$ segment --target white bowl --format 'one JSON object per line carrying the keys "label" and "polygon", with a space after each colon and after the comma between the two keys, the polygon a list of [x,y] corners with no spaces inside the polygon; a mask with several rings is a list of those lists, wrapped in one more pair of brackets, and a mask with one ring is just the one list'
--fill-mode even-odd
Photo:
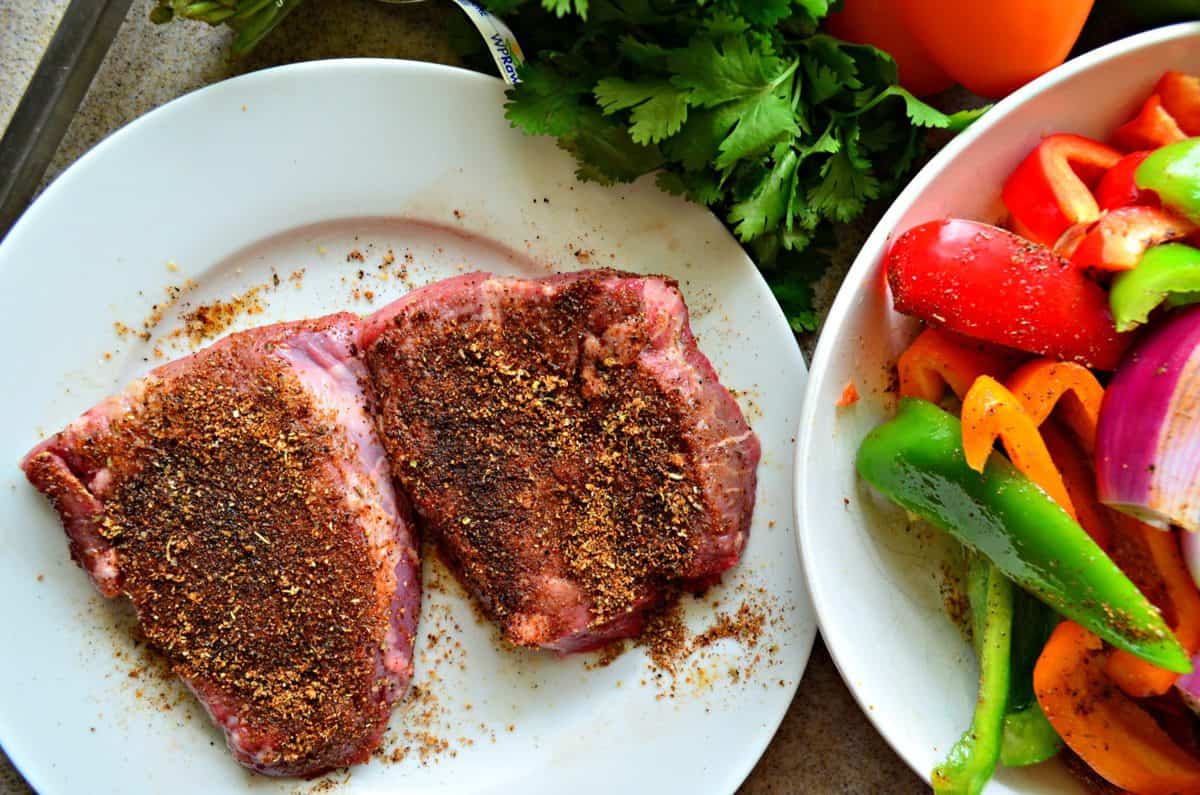
{"label": "white bowl", "polygon": [[[907,530],[904,513],[875,496],[855,475],[854,458],[863,436],[894,413],[894,362],[917,331],[917,322],[893,312],[881,263],[894,236],[926,220],[959,217],[994,222],[1004,218],[1000,192],[1006,176],[1045,134],[1066,131],[1104,139],[1139,106],[1164,69],[1200,72],[1200,23],[1186,23],[1133,36],[1077,58],[1011,95],[937,155],[896,200],[861,250],[835,300],[814,355],[800,423],[795,492],[800,546],[823,637],[842,675],[869,718],[901,757],[925,779],[968,725],[976,698],[977,666],[971,649],[945,615],[938,570],[947,548],[943,538]],[[998,769],[991,793],[1083,792],[1057,762],[1026,769]],[[834,407],[844,387],[853,380],[862,398],[850,408]]]}

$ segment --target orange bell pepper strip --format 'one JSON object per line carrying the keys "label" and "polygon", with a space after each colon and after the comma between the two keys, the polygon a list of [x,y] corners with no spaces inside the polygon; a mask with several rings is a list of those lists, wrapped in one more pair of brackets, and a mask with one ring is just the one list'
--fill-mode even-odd
{"label": "orange bell pepper strip", "polygon": [[1040,656],[1034,671],[1034,689],[1036,697],[1048,720],[1070,748],[1104,779],[1137,795],[1195,795],[1200,792],[1200,761],[1179,747],[1148,714],[1110,682],[1104,671],[1107,654],[1100,639],[1073,622],[1064,621],[1055,629]]}
{"label": "orange bell pepper strip", "polygon": [[1015,395],[1038,427],[1045,422],[1055,408],[1059,407],[1062,420],[1078,439],[1086,452],[1090,454],[1094,451],[1095,435],[1104,389],[1089,369],[1077,363],[1038,359],[1021,366],[1007,380],[1008,389]]}
{"label": "orange bell pepper strip", "polygon": [[1176,121],[1184,133],[1189,136],[1200,136],[1200,78],[1175,71],[1167,71],[1160,79],[1153,92],[1161,98],[1162,106]]}
{"label": "orange bell pepper strip", "polygon": [[[1153,573],[1161,582],[1163,595],[1167,604],[1157,604],[1180,643],[1191,656],[1200,650],[1200,594],[1190,575],[1182,556],[1176,531],[1162,531],[1149,526],[1125,514],[1112,512],[1114,522],[1119,531],[1135,538],[1141,543],[1153,568]],[[1147,697],[1166,693],[1180,676],[1118,650],[1109,660],[1106,670],[1110,678],[1129,695],[1135,697]]]}
{"label": "orange bell pepper strip", "polygon": [[961,399],[979,375],[990,374],[1001,378],[1011,367],[1008,358],[977,345],[961,341],[953,333],[927,327],[901,355],[897,363],[900,397],[916,397],[935,403],[941,401],[947,387]]}
{"label": "orange bell pepper strip", "polygon": [[1045,423],[1039,430],[1053,462],[1060,472],[1069,497],[1076,512],[1076,520],[1103,551],[1109,552],[1113,533],[1109,512],[1098,500],[1094,470],[1080,445],[1072,439],[1054,423]]}
{"label": "orange bell pepper strip", "polygon": [[1001,440],[1010,460],[1016,468],[1036,483],[1074,519],[1076,514],[1061,475],[1054,463],[1032,417],[1013,393],[993,378],[987,375],[978,377],[963,399],[962,414],[962,437],[966,461],[971,468],[982,473],[997,437]]}

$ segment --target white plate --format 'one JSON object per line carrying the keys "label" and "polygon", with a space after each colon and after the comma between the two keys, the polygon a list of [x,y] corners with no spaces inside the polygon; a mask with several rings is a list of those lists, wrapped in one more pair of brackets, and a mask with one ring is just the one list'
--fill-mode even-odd
{"label": "white plate", "polygon": [[[15,463],[32,444],[154,364],[156,346],[169,358],[188,349],[170,336],[185,306],[171,306],[149,342],[114,333],[114,322],[138,327],[170,285],[198,282],[180,301],[196,305],[281,278],[259,296],[265,311],[237,319],[236,328],[350,308],[363,313],[405,292],[405,282],[375,276],[389,247],[402,265],[410,252],[409,283],[420,284],[475,268],[528,275],[605,264],[679,279],[701,343],[727,385],[737,390],[765,449],[752,532],[743,563],[703,601],[687,599],[687,624],[699,630],[748,601],[771,617],[756,645],[724,640],[691,658],[674,680],[656,678],[640,648],[589,671],[586,659],[504,650],[453,583],[429,587],[418,645],[416,684],[431,695],[392,716],[393,734],[430,733],[449,747],[423,755],[357,766],[337,791],[427,793],[687,791],[733,792],[763,751],[785,712],[807,661],[816,626],[795,550],[791,519],[793,436],[806,369],[783,315],[750,261],[713,215],[658,192],[651,182],[610,189],[575,182],[571,159],[548,141],[513,132],[503,118],[501,82],[472,73],[427,64],[358,60],[302,64],[256,73],[191,94],[148,115],[103,142],[52,185],[0,246],[0,336],[9,341],[8,382],[0,400],[0,536],[0,607],[5,637],[0,665],[0,743],[34,786],[43,793],[309,791],[311,784],[252,776],[232,762],[216,732],[178,685],[151,676],[129,677],[145,657],[128,641],[128,612],[95,596],[85,576],[68,559],[64,535],[45,501],[24,482]],[[374,304],[352,298],[354,288],[375,293]],[[286,277],[306,268],[299,287]],[[365,261],[346,261],[356,247]]]}
{"label": "white plate", "polygon": [[[836,298],[816,350],[801,418],[796,472],[800,546],[825,641],[841,673],[869,718],[914,771],[926,778],[968,724],[976,699],[977,671],[974,655],[944,613],[938,569],[944,538],[907,531],[903,512],[874,496],[855,476],[854,461],[859,443],[870,430],[893,415],[894,395],[888,392],[896,358],[916,333],[917,323],[892,311],[880,263],[894,236],[924,221],[955,216],[996,222],[1005,216],[999,192],[1006,177],[1042,136],[1055,132],[1074,132],[1104,139],[1138,107],[1162,72],[1171,68],[1200,73],[1200,23],[1158,29],[1106,46],[1056,69],[1004,100],[930,162],[890,208],[860,252]],[[1060,793],[1081,791],[1060,764],[1045,764],[1033,768],[1000,770],[990,793]],[[863,399],[849,409],[833,406],[847,382],[854,380]]]}

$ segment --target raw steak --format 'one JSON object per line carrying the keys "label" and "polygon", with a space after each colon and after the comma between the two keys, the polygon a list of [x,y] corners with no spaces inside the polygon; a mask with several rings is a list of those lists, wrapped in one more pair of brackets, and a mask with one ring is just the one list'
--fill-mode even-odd
{"label": "raw steak", "polygon": [[671,588],[701,589],[738,561],[750,526],[760,448],[734,400],[694,342],[684,301],[674,280],[604,270],[526,280],[475,273],[440,282],[409,294],[365,320],[361,344],[380,404],[376,418],[395,473],[443,555],[512,643],[567,652],[584,650],[639,632],[647,611]]}
{"label": "raw steak", "polygon": [[166,365],[91,410],[30,453],[22,464],[29,481],[49,498],[65,525],[73,555],[105,597],[130,596],[146,636],[204,703],[240,763],[265,774],[303,776],[366,760],[386,729],[392,703],[402,695],[412,674],[412,647],[420,600],[416,547],[406,503],[395,491],[369,413],[369,386],[355,352],[358,318],[342,314],[312,321],[275,325],[233,335],[196,354]]}

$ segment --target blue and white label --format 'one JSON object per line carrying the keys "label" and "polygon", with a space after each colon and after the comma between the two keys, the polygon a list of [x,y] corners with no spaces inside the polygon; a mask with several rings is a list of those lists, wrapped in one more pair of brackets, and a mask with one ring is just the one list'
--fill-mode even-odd
{"label": "blue and white label", "polygon": [[503,79],[511,85],[519,83],[518,68],[526,59],[512,32],[503,22],[471,0],[453,0],[464,12],[479,31],[490,51]]}

